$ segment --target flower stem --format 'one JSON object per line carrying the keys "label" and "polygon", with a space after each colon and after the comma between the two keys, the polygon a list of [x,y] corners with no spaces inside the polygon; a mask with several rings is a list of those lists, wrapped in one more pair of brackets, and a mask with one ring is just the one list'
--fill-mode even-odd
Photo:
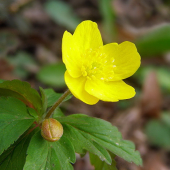
{"label": "flower stem", "polygon": [[46,117],[44,118],[46,119],[50,118],[50,117],[54,111],[62,102],[67,96],[71,93],[69,89],[68,90],[63,93],[63,94],[56,102],[49,110],[47,113]]}

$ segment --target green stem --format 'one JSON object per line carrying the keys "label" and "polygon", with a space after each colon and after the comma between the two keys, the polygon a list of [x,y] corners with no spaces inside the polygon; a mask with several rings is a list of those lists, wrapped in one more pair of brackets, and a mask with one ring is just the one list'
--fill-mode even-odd
{"label": "green stem", "polygon": [[65,92],[56,102],[49,110],[47,113],[46,117],[44,118],[46,119],[50,118],[50,117],[54,111],[62,102],[67,96],[71,93],[69,89],[66,91]]}

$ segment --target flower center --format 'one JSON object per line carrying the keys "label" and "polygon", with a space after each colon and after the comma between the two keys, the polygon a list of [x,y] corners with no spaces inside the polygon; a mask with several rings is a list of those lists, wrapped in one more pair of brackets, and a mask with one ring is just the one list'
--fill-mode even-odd
{"label": "flower center", "polygon": [[107,56],[106,54],[101,51],[102,46],[100,48],[96,50],[88,49],[82,56],[82,68],[81,66],[82,75],[87,77],[88,79],[92,79],[96,78],[105,81],[111,81],[114,77],[114,70],[116,66],[115,64],[114,66],[114,58],[112,57]]}

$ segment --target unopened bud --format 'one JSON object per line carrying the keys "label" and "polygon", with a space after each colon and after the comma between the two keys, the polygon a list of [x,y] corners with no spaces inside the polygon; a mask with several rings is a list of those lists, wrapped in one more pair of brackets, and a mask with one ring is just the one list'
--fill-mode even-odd
{"label": "unopened bud", "polygon": [[42,137],[47,140],[47,141],[54,142],[59,140],[63,134],[63,128],[60,122],[52,118],[48,118],[50,119],[46,119],[42,122],[41,133]]}

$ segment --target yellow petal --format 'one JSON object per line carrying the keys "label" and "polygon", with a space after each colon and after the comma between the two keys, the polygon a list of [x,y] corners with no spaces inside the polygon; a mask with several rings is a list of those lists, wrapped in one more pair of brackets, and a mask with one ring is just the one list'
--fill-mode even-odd
{"label": "yellow petal", "polygon": [[[102,50],[101,53],[105,53],[106,54],[108,58],[108,62],[112,62],[112,66],[114,74],[114,76],[112,75],[111,79],[108,81],[116,81],[124,79],[131,76],[132,75],[136,72],[140,65],[140,56],[138,52],[137,51],[135,44],[134,44],[130,42],[126,41],[122,43],[118,45],[117,45],[114,43],[108,44],[104,46],[100,49]],[[110,67],[109,68],[111,71]]]}
{"label": "yellow petal", "polygon": [[101,100],[106,101],[114,102],[119,100],[128,99],[134,97],[135,93],[135,92],[134,88],[128,85],[125,82],[121,81],[109,82],[101,81],[96,79],[94,80],[87,80],[85,86],[85,90],[90,94]]}
{"label": "yellow petal", "polygon": [[77,98],[85,103],[92,105],[97,103],[100,100],[86,92],[84,88],[85,88],[86,78],[81,76],[82,77],[76,78],[71,77],[67,71],[65,73],[65,81],[72,94]]}
{"label": "yellow petal", "polygon": [[74,43],[73,36],[69,32],[65,31],[63,36],[62,43],[62,58],[67,70],[68,70],[69,74],[73,77],[76,78],[80,76],[81,76],[81,69],[80,60],[81,62],[80,55],[79,50],[78,50],[76,45]]}
{"label": "yellow petal", "polygon": [[73,35],[74,39],[74,40],[76,43],[81,52],[84,53],[86,50],[91,49],[95,49],[101,46],[103,46],[103,44],[100,32],[96,23],[89,20],[85,21],[84,21],[79,24],[76,29]]}

